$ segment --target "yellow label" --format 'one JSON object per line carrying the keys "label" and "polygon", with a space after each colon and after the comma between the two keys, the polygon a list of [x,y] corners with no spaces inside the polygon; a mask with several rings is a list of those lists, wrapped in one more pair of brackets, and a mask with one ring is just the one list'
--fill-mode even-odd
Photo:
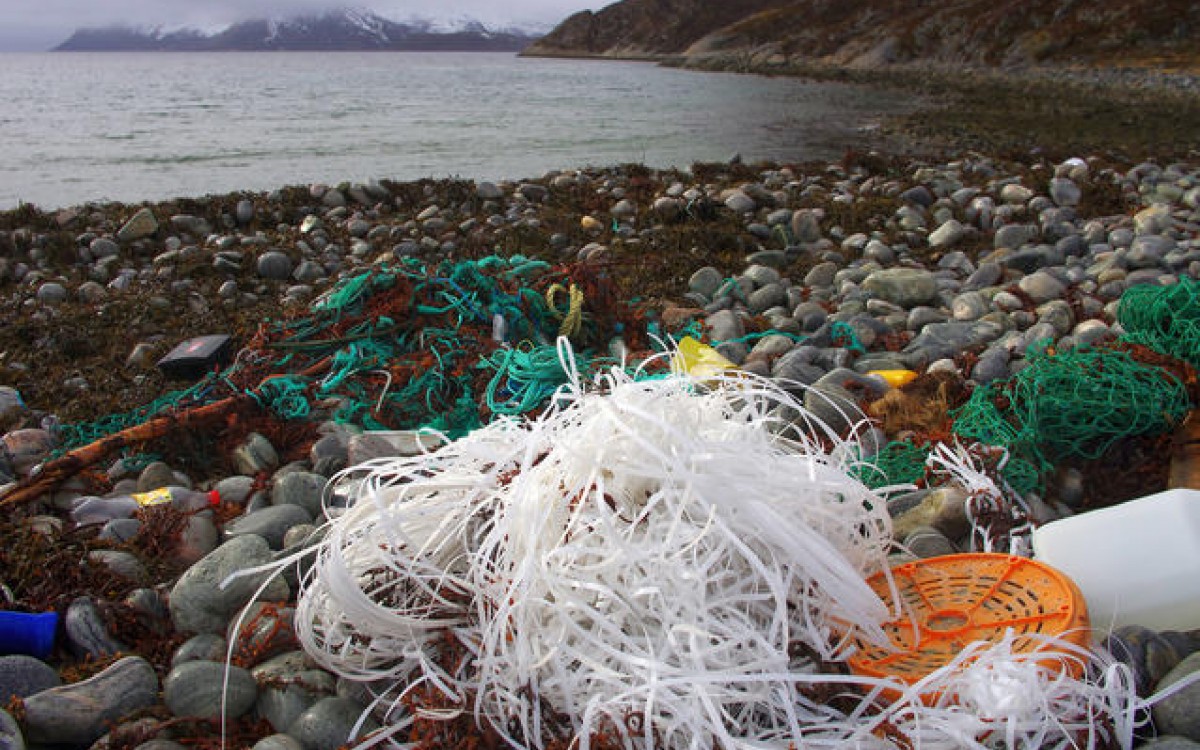
{"label": "yellow label", "polygon": [[132,496],[138,504],[144,507],[153,506],[171,503],[172,497],[169,488],[163,487],[148,492],[133,494]]}

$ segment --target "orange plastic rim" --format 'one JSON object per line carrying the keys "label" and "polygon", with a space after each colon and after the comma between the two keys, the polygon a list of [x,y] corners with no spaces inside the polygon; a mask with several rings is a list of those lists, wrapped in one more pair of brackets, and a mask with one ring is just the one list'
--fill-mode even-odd
{"label": "orange plastic rim", "polygon": [[[1005,554],[973,553],[930,558],[898,565],[891,570],[904,615],[883,625],[894,648],[888,649],[859,640],[859,650],[847,661],[851,669],[859,675],[895,679],[911,685],[956,658],[968,644],[977,641],[998,642],[1010,629],[1015,636],[1013,650],[1019,653],[1047,652],[1046,637],[1054,637],[1086,649],[1090,636],[1085,602],[1077,587],[1066,575],[1035,560]],[[892,592],[885,574],[877,573],[867,582],[892,609]],[[1056,669],[1075,661],[1049,657],[1043,663]]]}

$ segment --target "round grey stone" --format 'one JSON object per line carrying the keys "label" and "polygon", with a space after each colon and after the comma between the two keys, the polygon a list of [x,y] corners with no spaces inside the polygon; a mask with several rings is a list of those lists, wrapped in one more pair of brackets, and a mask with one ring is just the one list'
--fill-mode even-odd
{"label": "round grey stone", "polygon": [[955,320],[966,321],[971,321],[979,319],[989,312],[991,307],[990,301],[977,291],[967,291],[957,296],[952,302],[951,307],[952,314]]}
{"label": "round grey stone", "polygon": [[821,230],[816,212],[810,209],[801,209],[794,212],[791,218],[791,228],[793,236],[796,242],[804,244],[815,243],[821,239]]}
{"label": "round grey stone", "polygon": [[234,450],[233,457],[236,468],[241,475],[253,477],[262,471],[272,471],[279,466],[279,457],[275,449],[265,437],[258,433],[250,433],[243,444]]}
{"label": "round grey stone", "polygon": [[1008,350],[1000,346],[992,346],[983,353],[973,367],[970,374],[971,379],[977,383],[984,384],[997,380],[1006,379],[1009,375],[1009,365],[1011,356]]}
{"label": "round grey stone", "polygon": [[272,280],[285,281],[291,277],[293,270],[293,263],[287,255],[279,251],[272,250],[265,253],[259,257],[256,267],[259,275],[263,278]]}
{"label": "round grey stone", "polygon": [[177,483],[174,471],[169,465],[161,461],[155,461],[146,466],[138,477],[137,492],[147,492]]}
{"label": "round grey stone", "polygon": [[838,367],[825,374],[806,390],[804,397],[804,406],[814,417],[838,435],[843,435],[855,424],[864,418],[857,404],[858,399],[847,387],[852,386],[863,392],[874,394],[878,398],[888,387],[879,380],[843,367]]}
{"label": "round grey stone", "polygon": [[929,245],[934,248],[941,248],[950,247],[961,241],[966,234],[966,229],[957,219],[950,219],[944,223],[931,233],[928,238]]}
{"label": "round grey stone", "polygon": [[234,476],[225,478],[217,483],[214,488],[218,493],[223,503],[229,503],[241,506],[246,504],[253,490],[254,480],[249,476]]}
{"label": "round grey stone", "polygon": [[253,220],[255,213],[255,209],[253,203],[247,199],[242,199],[236,204],[235,213],[235,218],[238,223],[243,225],[247,224]]}
{"label": "round grey stone", "polygon": [[814,363],[816,351],[813,347],[805,346],[798,346],[776,359],[772,366],[771,377],[781,381],[786,386],[793,384],[809,385],[816,382],[825,374],[825,370]]}
{"label": "round grey stone", "polygon": [[1153,739],[1137,746],[1139,750],[1200,750],[1200,742],[1176,735],[1161,735]]}
{"label": "round grey stone", "polygon": [[707,317],[705,323],[712,340],[719,342],[740,338],[746,333],[740,316],[732,310],[721,310]]}
{"label": "round grey stone", "polygon": [[936,303],[938,295],[938,284],[935,276],[928,271],[909,268],[892,268],[873,272],[863,282],[862,287],[880,298],[905,308],[909,308],[919,305]]}
{"label": "round grey stone", "polygon": [[173,668],[192,661],[208,661],[221,662],[226,660],[228,643],[224,637],[215,633],[202,633],[188,639],[172,655],[170,666]]}
{"label": "round grey stone", "polygon": [[1067,287],[1059,279],[1044,271],[1039,271],[1021,279],[1018,283],[1019,288],[1037,304],[1041,304],[1056,299],[1060,299],[1064,296]]}
{"label": "round grey stone", "polygon": [[5,710],[0,709],[0,750],[25,750],[26,746],[23,734],[20,726],[14,717]]}
{"label": "round grey stone", "polygon": [[1038,236],[1038,226],[1030,224],[1008,224],[998,229],[993,238],[993,246],[998,249],[1004,248],[1015,249],[1030,242]]}
{"label": "round grey stone", "polygon": [[[256,594],[258,588],[270,574],[261,573],[233,578],[226,587],[221,585],[233,574],[272,562],[273,556],[269,544],[263,537],[253,534],[245,534],[230,539],[191,567],[183,574],[173,588],[169,600],[172,619],[178,631],[189,633],[224,633],[230,618]],[[276,601],[288,599],[289,586],[276,576],[260,595],[265,600]]]}
{"label": "round grey stone", "polygon": [[83,657],[102,658],[128,649],[109,634],[95,601],[91,597],[83,596],[75,599],[68,607],[64,618],[64,628],[70,649],[78,656]]}
{"label": "round grey stone", "polygon": [[116,237],[119,242],[130,242],[152,236],[158,229],[158,222],[150,208],[142,208],[126,221],[118,231]]}
{"label": "round grey stone", "polygon": [[296,525],[311,523],[313,519],[306,509],[296,504],[272,505],[271,506],[245,514],[227,523],[224,528],[224,533],[230,538],[245,535],[256,535],[264,539],[272,549],[282,549],[283,539],[288,530]]}
{"label": "round grey stone", "polygon": [[834,284],[836,276],[841,267],[837,264],[832,262],[823,262],[814,266],[806,275],[804,279],[805,286],[821,288],[830,287]]}
{"label": "round grey stone", "polygon": [[237,718],[253,709],[257,696],[257,684],[250,672],[243,668],[218,662],[198,660],[186,662],[173,668],[164,680],[163,687],[164,702],[176,717],[221,717],[223,703],[226,718]]}
{"label": "round grey stone", "polygon": [[743,192],[738,189],[727,196],[724,202],[727,208],[737,213],[749,213],[754,211],[756,207],[755,201]]}
{"label": "round grey stone", "polygon": [[302,471],[293,471],[277,478],[272,489],[272,503],[276,505],[296,505],[302,507],[311,518],[317,518],[322,512],[322,497],[327,481],[325,477],[318,474]]}
{"label": "round grey stone", "polygon": [[501,200],[504,196],[504,192],[494,183],[485,181],[477,184],[476,189],[476,196],[483,200]]}
{"label": "round grey stone", "polygon": [[136,710],[157,704],[159,683],[153,668],[144,658],[134,656],[123,658],[88,680],[49,689],[30,696],[24,700],[25,714],[24,724],[26,740],[32,743],[87,746],[103,735],[112,722]]}
{"label": "round grey stone", "polygon": [[981,262],[976,270],[964,281],[962,289],[965,291],[970,290],[979,290],[998,284],[1004,275],[1004,270],[998,263],[990,262]]}
{"label": "round grey stone", "polygon": [[322,698],[333,696],[336,692],[336,681],[329,673],[318,669],[305,669],[300,671],[286,674],[266,685],[259,691],[256,707],[258,715],[267,720],[276,731],[284,731],[295,723],[300,716]]}
{"label": "round grey stone", "polygon": [[38,659],[27,655],[14,654],[0,657],[0,705],[6,705],[13,695],[23,698],[48,689],[60,686],[62,683],[57,671]]}
{"label": "round grey stone", "polygon": [[119,245],[111,239],[104,237],[97,237],[90,242],[88,248],[93,258],[98,259],[116,256],[119,252]]}
{"label": "round grey stone", "polygon": [[1075,206],[1079,204],[1082,196],[1082,192],[1078,185],[1072,180],[1067,178],[1054,178],[1050,180],[1049,189],[1049,193],[1054,202],[1060,206]]}
{"label": "round grey stone", "polygon": [[46,282],[39,287],[36,294],[37,300],[43,304],[56,305],[63,303],[68,299],[68,293],[66,289],[62,284],[55,282]]}
{"label": "round grey stone", "polygon": [[378,728],[377,722],[370,718],[365,721],[357,736],[351,736],[352,730],[364,712],[364,708],[358,703],[342,697],[331,696],[320,700],[299,716],[288,729],[287,733],[297,739],[306,750],[336,750]]}
{"label": "round grey stone", "polygon": [[[1200,741],[1200,681],[1196,681],[1177,692],[1159,701],[1153,706],[1152,711],[1155,727],[1163,734],[1178,735],[1194,741]],[[1193,653],[1168,672],[1156,685],[1155,690],[1162,691],[1200,671],[1200,653]]]}
{"label": "round grey stone", "polygon": [[260,740],[253,746],[251,750],[305,750],[301,742],[288,734],[280,733],[265,737]]}
{"label": "round grey stone", "polygon": [[302,260],[293,273],[292,278],[302,284],[309,284],[320,280],[326,277],[326,272],[323,266],[312,260]]}
{"label": "round grey stone", "polygon": [[770,283],[751,293],[748,300],[748,307],[752,315],[759,315],[774,307],[779,307],[785,304],[787,300],[786,290],[780,283]]}

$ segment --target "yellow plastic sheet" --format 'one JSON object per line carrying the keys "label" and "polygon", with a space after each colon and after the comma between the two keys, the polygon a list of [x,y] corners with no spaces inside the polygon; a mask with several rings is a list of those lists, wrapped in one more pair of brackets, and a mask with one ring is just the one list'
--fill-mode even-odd
{"label": "yellow plastic sheet", "polygon": [[689,375],[702,380],[718,376],[731,371],[736,371],[738,367],[711,347],[689,336],[685,336],[678,342],[677,366]]}

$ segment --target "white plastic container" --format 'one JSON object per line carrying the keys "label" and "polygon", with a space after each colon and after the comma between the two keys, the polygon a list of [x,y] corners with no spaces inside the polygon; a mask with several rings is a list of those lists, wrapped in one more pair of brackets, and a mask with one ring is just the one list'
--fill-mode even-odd
{"label": "white plastic container", "polygon": [[1157,630],[1188,630],[1200,628],[1200,490],[1175,489],[1129,501],[1123,504],[1055,521],[1036,529],[1032,537],[1035,558],[1063,572],[1078,585],[1086,601],[1092,628],[1102,632],[1127,624],[1136,624]]}

